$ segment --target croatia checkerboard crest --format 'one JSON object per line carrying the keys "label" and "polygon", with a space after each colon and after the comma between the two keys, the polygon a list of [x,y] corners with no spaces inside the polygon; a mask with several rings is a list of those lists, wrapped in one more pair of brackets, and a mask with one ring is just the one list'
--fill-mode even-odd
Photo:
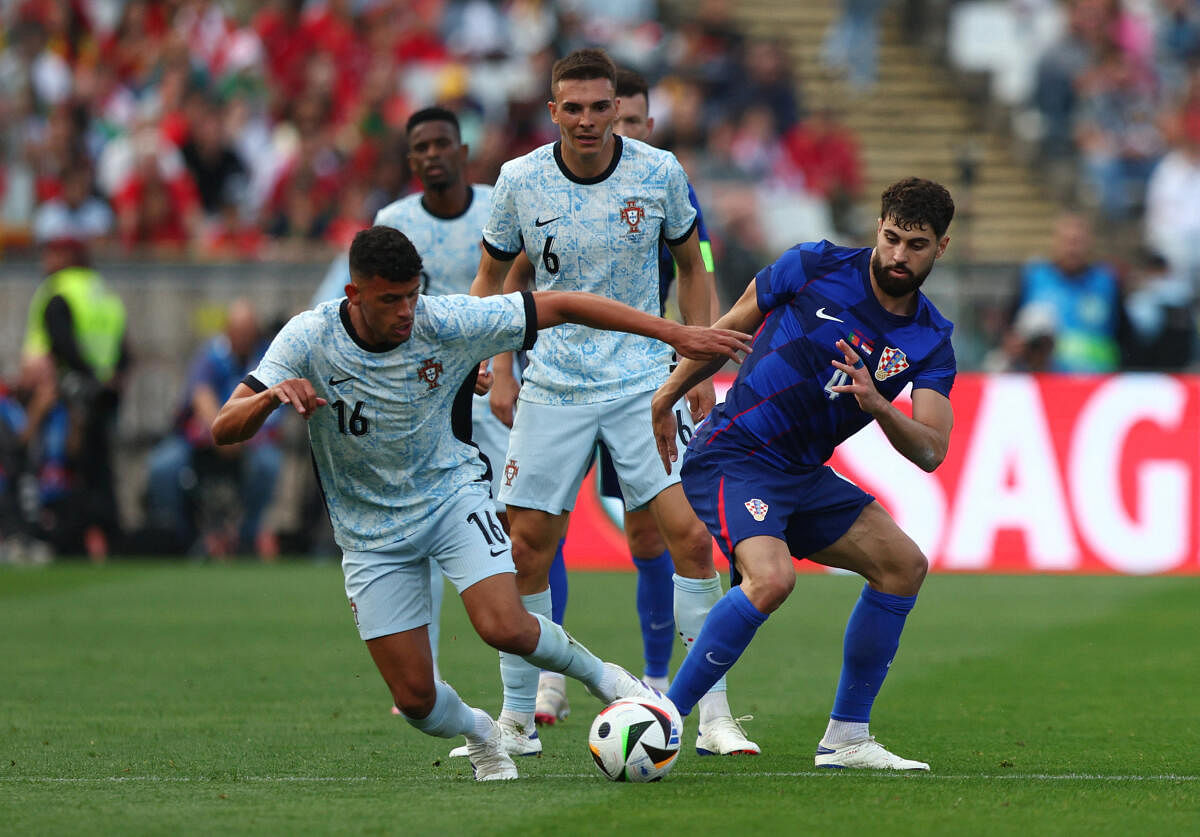
{"label": "croatia checkerboard crest", "polygon": [[762,522],[765,518],[769,508],[768,504],[758,498],[754,498],[745,502],[745,506],[756,522]]}
{"label": "croatia checkerboard crest", "polygon": [[909,364],[903,350],[891,347],[885,347],[881,355],[874,374],[877,380],[882,381],[903,371],[908,368]]}

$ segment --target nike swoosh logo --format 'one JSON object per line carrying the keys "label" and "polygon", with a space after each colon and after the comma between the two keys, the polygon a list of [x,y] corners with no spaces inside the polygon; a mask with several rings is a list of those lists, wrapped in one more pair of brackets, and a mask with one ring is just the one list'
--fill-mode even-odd
{"label": "nike swoosh logo", "polygon": [[503,546],[501,549],[495,550],[490,551],[491,557],[498,557],[506,553],[509,550]]}
{"label": "nike swoosh logo", "polygon": [[328,386],[337,386],[348,381],[353,380],[355,376],[351,376],[341,379],[335,379],[331,376],[328,381]]}
{"label": "nike swoosh logo", "polygon": [[563,216],[555,216],[557,217],[543,221],[539,218],[535,220],[535,227],[541,227],[560,219]]}
{"label": "nike swoosh logo", "polygon": [[825,309],[826,308],[822,307],[816,311],[816,317],[823,319],[843,323],[843,320],[833,316],[825,313]]}
{"label": "nike swoosh logo", "polygon": [[661,623],[657,623],[651,622],[650,626],[649,626],[651,630],[661,630],[672,627],[674,626],[673,620],[667,622]]}
{"label": "nike swoosh logo", "polygon": [[705,653],[705,658],[711,665],[722,667],[731,665],[733,662],[723,662],[718,660],[713,657],[713,652],[710,651]]}

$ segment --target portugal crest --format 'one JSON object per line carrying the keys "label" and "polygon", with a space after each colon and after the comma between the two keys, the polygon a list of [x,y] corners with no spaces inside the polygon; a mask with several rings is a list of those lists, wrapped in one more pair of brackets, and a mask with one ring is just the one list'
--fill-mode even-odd
{"label": "portugal crest", "polygon": [[519,468],[515,459],[509,459],[504,468],[505,485],[511,487],[513,478],[517,475]]}
{"label": "portugal crest", "polygon": [[624,206],[620,208],[620,214],[622,218],[629,227],[629,234],[639,233],[639,226],[645,216],[645,209],[638,204],[636,199],[631,198],[626,200]]}
{"label": "portugal crest", "polygon": [[909,364],[905,355],[899,348],[887,347],[883,350],[874,374],[876,380],[883,381],[890,377],[900,373],[908,368]]}
{"label": "portugal crest", "polygon": [[439,385],[439,379],[443,369],[442,363],[433,358],[428,358],[422,361],[422,366],[417,370],[418,377],[428,385],[429,390],[436,389]]}
{"label": "portugal crest", "polygon": [[767,503],[757,498],[754,498],[743,503],[755,521],[761,522],[765,519],[769,507]]}

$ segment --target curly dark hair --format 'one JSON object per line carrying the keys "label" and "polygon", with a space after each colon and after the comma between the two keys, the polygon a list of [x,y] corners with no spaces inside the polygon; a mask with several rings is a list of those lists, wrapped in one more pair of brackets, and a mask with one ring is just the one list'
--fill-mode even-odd
{"label": "curly dark hair", "polygon": [[937,239],[941,239],[947,231],[955,212],[954,202],[948,190],[940,184],[930,180],[914,177],[909,177],[896,182],[885,189],[881,197],[880,218],[886,220],[890,218],[901,228],[907,231],[925,224],[932,228]]}
{"label": "curly dark hair", "polygon": [[377,276],[391,282],[407,282],[419,278],[424,264],[411,241],[401,232],[392,227],[377,225],[356,233],[349,251],[349,265],[352,278],[369,279]]}
{"label": "curly dark hair", "polygon": [[551,87],[552,98],[557,102],[557,85],[560,80],[576,80],[607,79],[616,87],[617,75],[616,67],[606,52],[598,48],[583,48],[575,51],[555,62],[552,68]]}

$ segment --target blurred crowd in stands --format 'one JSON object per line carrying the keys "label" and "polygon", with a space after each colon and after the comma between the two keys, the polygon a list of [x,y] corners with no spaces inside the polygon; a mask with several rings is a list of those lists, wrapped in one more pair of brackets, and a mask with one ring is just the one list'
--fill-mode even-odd
{"label": "blurred crowd in stands", "polygon": [[[718,252],[727,238],[743,279],[742,249],[790,245],[798,219],[814,238],[846,229],[863,184],[855,141],[824,105],[811,113],[797,91],[787,53],[781,44],[745,40],[731,21],[731,0],[702,0],[676,22],[653,0],[291,0],[260,3],[208,0],[16,0],[5,5],[0,60],[0,217],[10,247],[70,233],[124,257],[221,259],[304,258],[343,247],[376,210],[414,187],[404,156],[402,125],[411,111],[436,101],[458,112],[476,181],[492,182],[502,163],[556,137],[545,106],[551,62],[576,47],[597,44],[653,81],[651,107],[660,131],[653,141],[676,152],[711,200]],[[756,224],[759,208],[768,201],[776,210],[765,225]]]}
{"label": "blurred crowd in stands", "polygon": [[[719,295],[727,307],[761,266],[798,241],[831,238],[845,244],[868,242],[874,220],[857,141],[834,98],[804,101],[786,42],[747,38],[734,21],[735,0],[267,0],[10,0],[0,10],[0,250],[37,252],[42,264],[18,374],[0,385],[0,552],[39,561],[55,551],[103,557],[122,535],[113,507],[112,432],[116,405],[130,367],[123,308],[102,278],[104,259],[328,262],[381,207],[419,187],[407,165],[403,126],[412,111],[436,102],[458,113],[473,181],[492,183],[504,162],[558,137],[545,109],[552,61],[580,46],[599,45],[651,81],[652,142],[677,154],[695,185],[712,238]],[[1036,149],[1034,164],[1069,172],[1072,187],[1048,254],[1015,253],[1012,292],[990,328],[991,351],[962,352],[963,367],[1009,372],[1109,372],[1125,369],[1195,370],[1200,242],[1200,0],[908,0],[905,30],[944,24],[950,64],[991,73],[995,100],[1012,108],[1014,132]],[[262,516],[281,466],[277,435],[217,456],[205,431],[213,409],[256,363],[268,332],[248,302],[230,304],[226,329],[197,348],[166,434],[148,458],[146,551],[273,555],[281,548]],[[820,47],[821,63],[846,77],[854,97],[869,95],[880,74],[898,71],[879,60],[880,18],[889,0],[842,0]],[[1140,245],[1121,255],[1096,245],[1095,224],[1138,228]]]}

